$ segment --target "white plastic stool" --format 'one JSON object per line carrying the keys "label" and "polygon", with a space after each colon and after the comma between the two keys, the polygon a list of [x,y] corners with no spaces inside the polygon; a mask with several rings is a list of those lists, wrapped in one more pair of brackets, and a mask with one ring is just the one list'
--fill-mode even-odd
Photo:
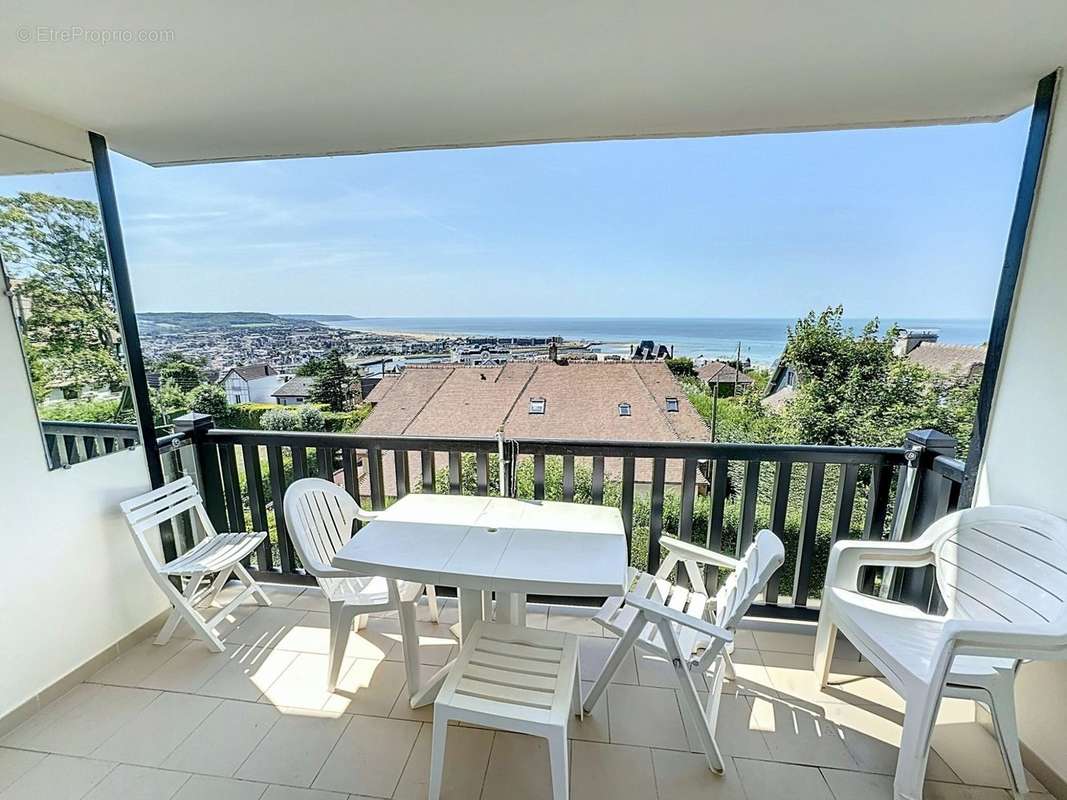
{"label": "white plastic stool", "polygon": [[459,655],[435,700],[429,790],[429,800],[440,800],[448,722],[454,720],[541,737],[548,741],[554,800],[568,800],[569,778],[567,729],[570,713],[581,715],[578,638],[570,634],[482,622],[478,622],[464,642]]}

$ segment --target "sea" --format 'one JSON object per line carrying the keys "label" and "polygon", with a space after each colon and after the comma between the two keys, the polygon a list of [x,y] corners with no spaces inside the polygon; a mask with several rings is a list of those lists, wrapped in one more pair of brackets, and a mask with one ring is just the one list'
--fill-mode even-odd
{"label": "sea", "polygon": [[[768,366],[778,358],[785,346],[788,328],[796,323],[796,318],[720,318],[640,317],[609,318],[573,317],[354,317],[321,319],[324,324],[354,330],[450,336],[538,337],[559,336],[566,340],[581,340],[594,343],[601,352],[628,354],[631,345],[648,339],[674,348],[675,356],[718,358],[735,357],[740,346],[742,360],[749,358],[754,365]],[[895,325],[906,328],[937,329],[940,333],[939,342],[959,344],[981,344],[988,339],[990,320],[977,319],[894,318],[882,318],[883,330]],[[847,318],[844,323],[858,332],[868,320]]]}

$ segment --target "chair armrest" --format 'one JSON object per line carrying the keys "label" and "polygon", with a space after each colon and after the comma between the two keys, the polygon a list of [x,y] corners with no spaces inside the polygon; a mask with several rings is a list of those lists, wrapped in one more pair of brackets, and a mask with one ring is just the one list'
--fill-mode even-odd
{"label": "chair armrest", "polygon": [[661,535],[660,544],[670,552],[674,553],[682,560],[694,561],[698,563],[710,564],[729,569],[736,569],[740,562],[736,559],[673,537]]}
{"label": "chair armrest", "polygon": [[1027,658],[1042,659],[1052,658],[1060,660],[1065,659],[1064,648],[1067,643],[1067,632],[1060,630],[1051,630],[1052,626],[1044,625],[1040,626],[998,621],[981,621],[959,618],[947,620],[941,634],[940,648],[951,648],[953,654],[989,656],[1022,659]]}
{"label": "chair armrest", "polygon": [[860,569],[864,566],[883,566],[916,567],[934,563],[932,543],[924,536],[920,539],[908,542],[881,542],[862,540],[839,541],[833,545],[828,561],[825,584],[827,588],[834,587],[856,590]]}
{"label": "chair armrest", "polygon": [[634,593],[628,593],[625,597],[626,604],[642,611],[648,617],[665,619],[676,624],[693,629],[714,639],[718,639],[727,644],[732,643],[734,635],[728,630],[701,619],[690,616]]}
{"label": "chair armrest", "polygon": [[355,505],[355,515],[358,520],[362,522],[370,522],[380,517],[382,511],[369,511],[365,510],[358,504]]}

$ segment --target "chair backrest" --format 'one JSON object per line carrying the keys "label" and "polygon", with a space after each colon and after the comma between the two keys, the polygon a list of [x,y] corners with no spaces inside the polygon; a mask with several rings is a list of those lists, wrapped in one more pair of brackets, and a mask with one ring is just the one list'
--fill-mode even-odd
{"label": "chair backrest", "polygon": [[126,519],[142,557],[151,566],[160,566],[155,553],[145,537],[146,532],[157,528],[162,523],[190,511],[196,514],[207,537],[215,536],[216,532],[207,514],[201,497],[191,477],[187,476],[119,504]]}
{"label": "chair backrest", "polygon": [[937,582],[950,616],[976,620],[1008,622],[1032,625],[1067,620],[1067,520],[1035,509],[1012,506],[988,506],[957,511],[933,523],[924,535],[932,538]]}
{"label": "chair backrest", "polygon": [[784,561],[784,545],[777,535],[766,529],[758,532],[750,545],[739,561],[737,568],[728,576],[716,595],[714,623],[721,627],[733,630],[776,570]]}
{"label": "chair backrest", "polygon": [[351,538],[359,506],[344,488],[321,478],[306,478],[294,482],[286,492],[284,500],[284,516],[289,535],[305,569],[317,577],[330,577],[334,569],[331,563],[338,550]]}

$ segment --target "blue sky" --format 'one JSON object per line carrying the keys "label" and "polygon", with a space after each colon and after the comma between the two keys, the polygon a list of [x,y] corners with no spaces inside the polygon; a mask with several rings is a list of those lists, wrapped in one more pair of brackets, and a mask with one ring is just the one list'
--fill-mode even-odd
{"label": "blue sky", "polygon": [[543,315],[550,316],[790,316],[841,302],[850,316],[985,317],[990,314],[1030,116],[1026,110],[999,124],[678,140],[589,143],[407,153],[155,169],[116,155],[115,177],[139,310],[247,310],[389,316]]}

